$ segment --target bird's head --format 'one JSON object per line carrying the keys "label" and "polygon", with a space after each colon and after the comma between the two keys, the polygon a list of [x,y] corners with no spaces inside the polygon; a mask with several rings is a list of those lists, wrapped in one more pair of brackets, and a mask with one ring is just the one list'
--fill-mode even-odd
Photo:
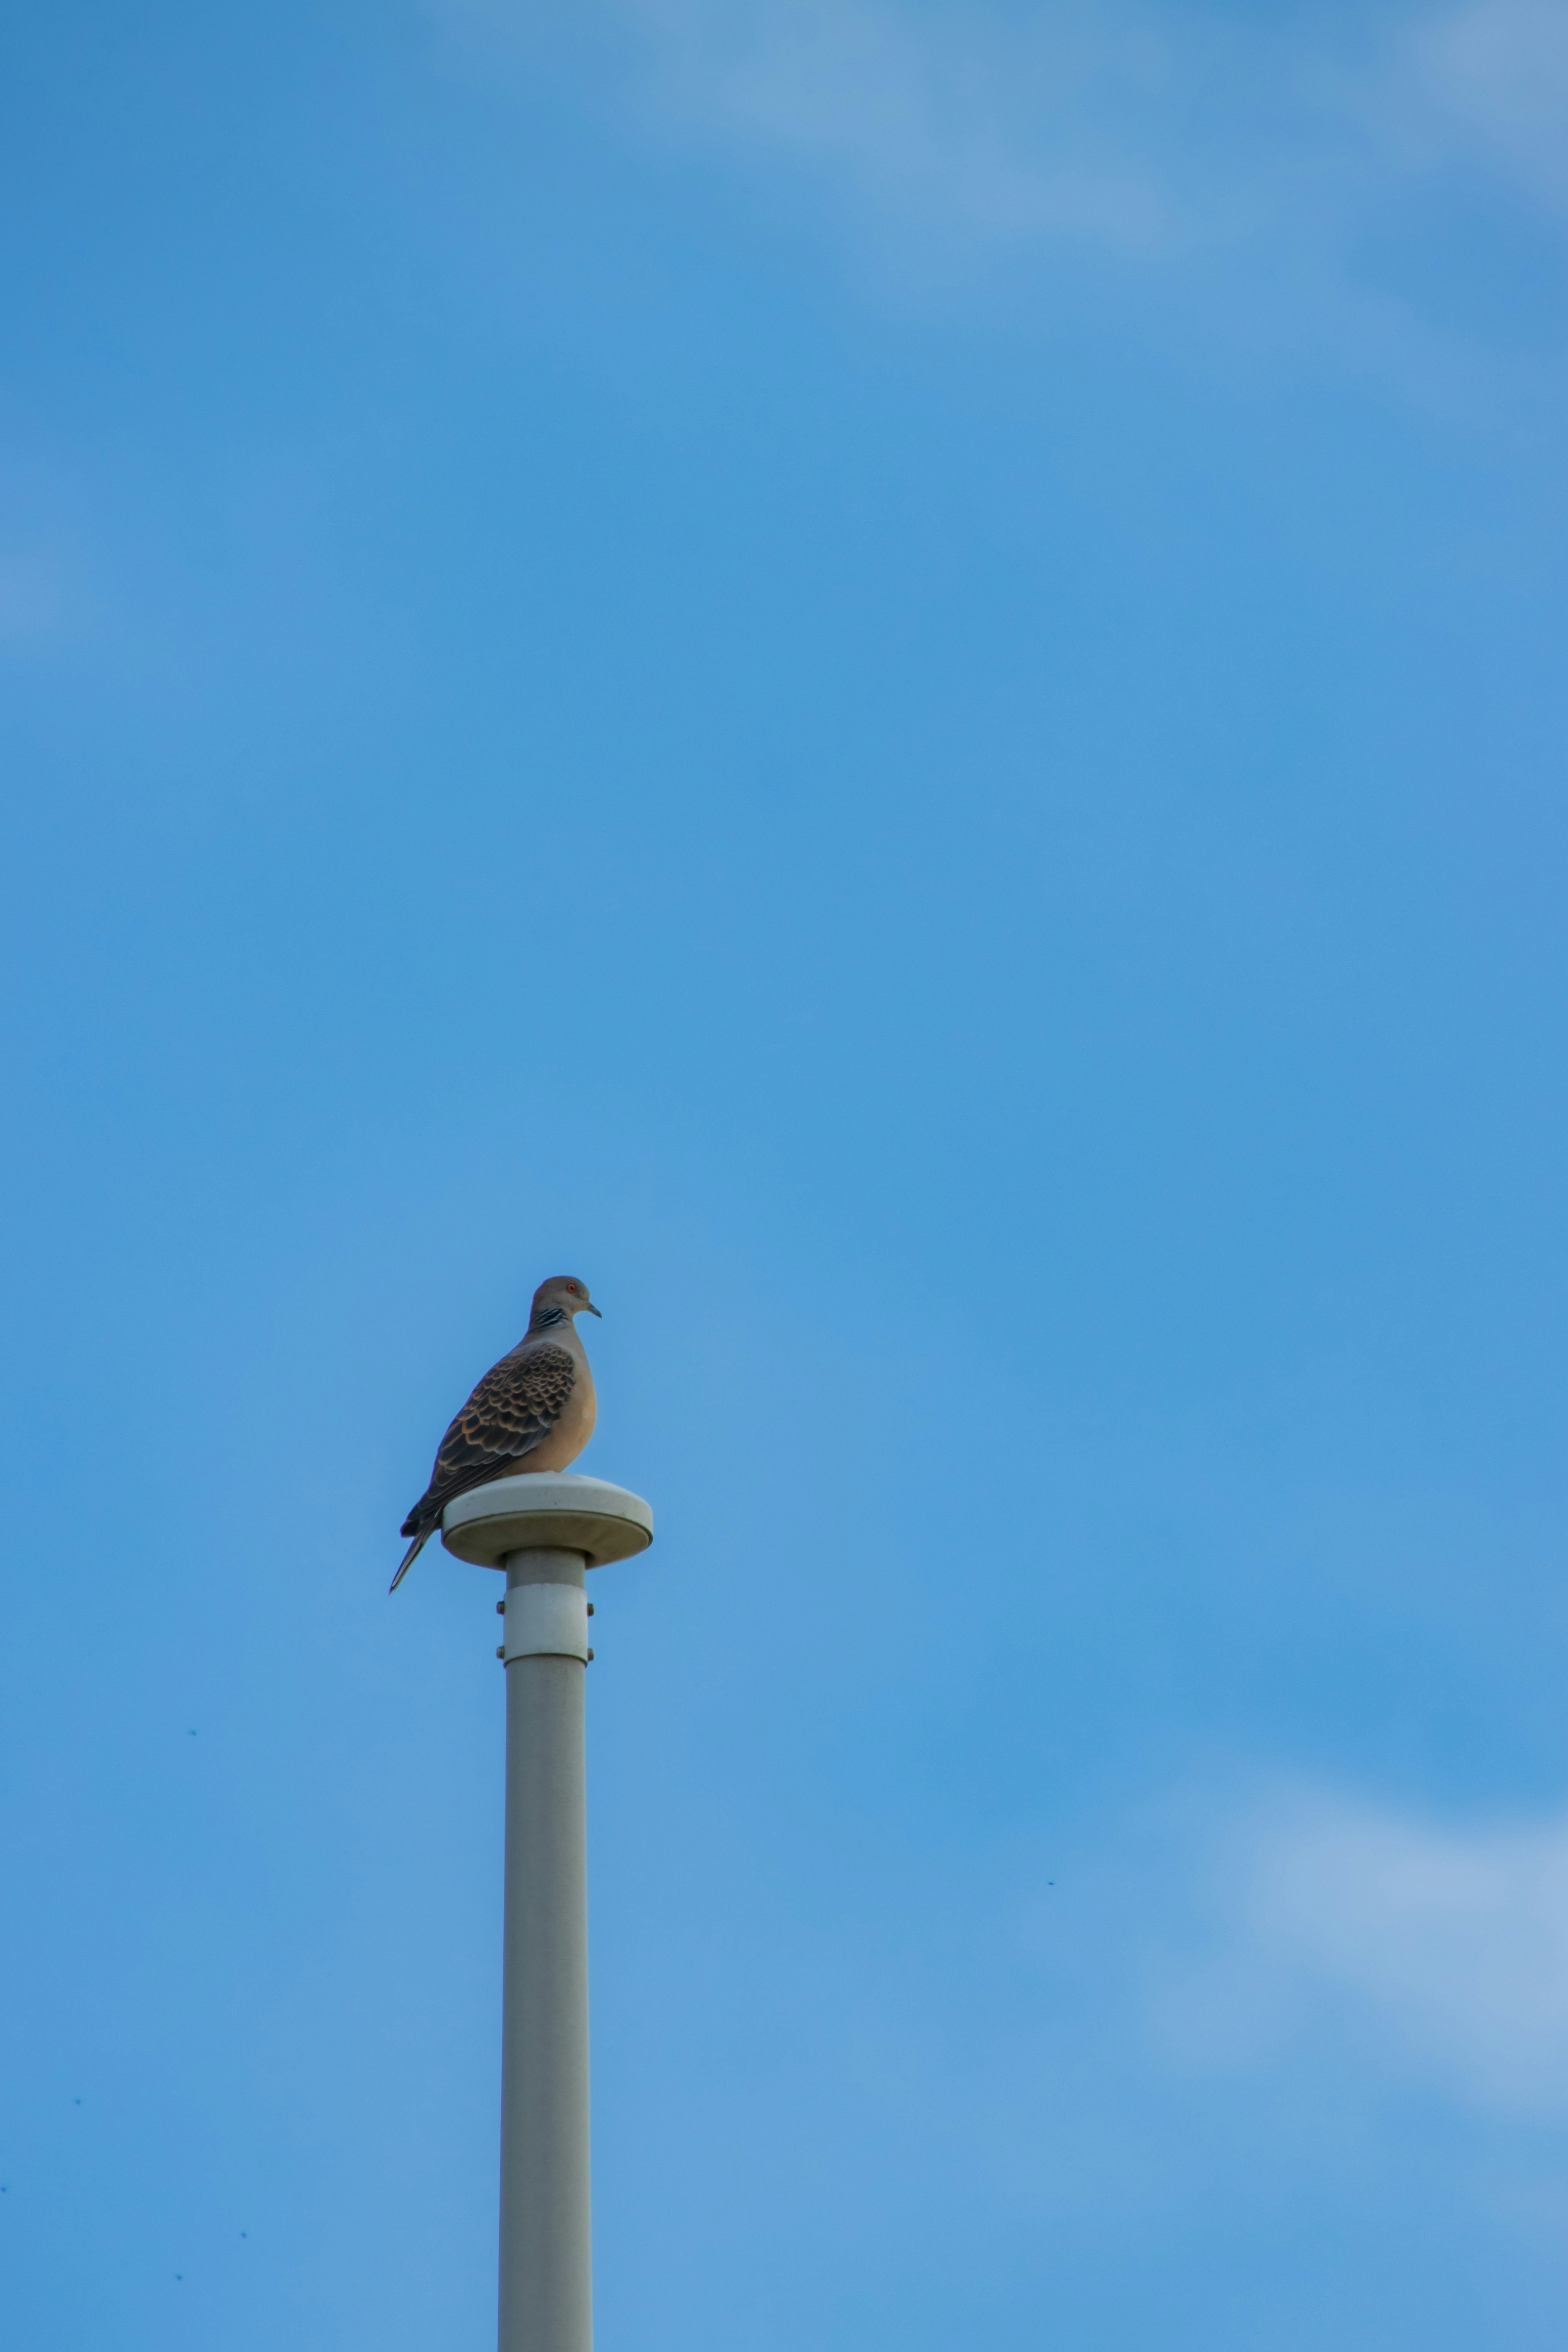
{"label": "bird's head", "polygon": [[575,1277],[557,1276],[549,1278],[538,1287],[533,1297],[531,1328],[546,1328],[563,1318],[570,1321],[578,1312],[586,1311],[599,1317],[600,1310],[591,1303],[586,1286]]}

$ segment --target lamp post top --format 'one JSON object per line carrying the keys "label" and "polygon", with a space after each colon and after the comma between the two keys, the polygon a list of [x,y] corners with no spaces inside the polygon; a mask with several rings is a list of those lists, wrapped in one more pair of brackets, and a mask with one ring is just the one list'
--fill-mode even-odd
{"label": "lamp post top", "polygon": [[653,1539],[653,1512],[644,1498],[606,1481],[568,1472],[542,1472],[494,1479],[457,1496],[443,1510],[441,1540],[448,1552],[473,1564],[500,1569],[509,1554],[517,1550],[557,1549],[582,1553],[591,1568],[630,1557],[647,1549]]}

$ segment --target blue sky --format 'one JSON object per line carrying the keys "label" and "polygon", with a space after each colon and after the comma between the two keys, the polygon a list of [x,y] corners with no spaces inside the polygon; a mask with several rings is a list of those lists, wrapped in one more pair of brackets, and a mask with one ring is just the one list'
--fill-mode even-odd
{"label": "blue sky", "polygon": [[1554,2352],[1568,2324],[1568,1830],[1563,800],[1568,12],[1559,0],[1373,7],[684,0],[110,8],[65,0],[0,30],[0,738],[5,788],[9,1517],[0,1710],[6,1820],[0,2220],[11,2330],[30,2352],[474,2352],[491,2340],[501,1708],[489,1577],[435,1554],[384,1596],[440,1429],[552,1270],[591,1281],[601,1429],[582,1465],[654,1499],[657,1549],[599,1580],[590,1705],[598,2294],[601,2351]]}

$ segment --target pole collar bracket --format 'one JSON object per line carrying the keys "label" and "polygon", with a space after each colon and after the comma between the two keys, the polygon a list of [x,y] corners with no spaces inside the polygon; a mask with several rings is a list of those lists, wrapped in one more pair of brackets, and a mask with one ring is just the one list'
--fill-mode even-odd
{"label": "pole collar bracket", "polygon": [[581,1587],[557,1583],[531,1582],[510,1585],[506,1595],[502,1654],[508,1665],[514,1658],[533,1655],[563,1655],[586,1663],[589,1655],[586,1594]]}

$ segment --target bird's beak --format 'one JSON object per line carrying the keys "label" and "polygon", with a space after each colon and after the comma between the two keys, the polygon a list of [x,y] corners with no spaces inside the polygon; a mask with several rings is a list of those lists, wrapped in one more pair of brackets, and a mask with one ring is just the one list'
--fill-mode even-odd
{"label": "bird's beak", "polygon": [[597,1318],[602,1319],[601,1310],[589,1302],[585,1302],[585,1311],[595,1314]]}

